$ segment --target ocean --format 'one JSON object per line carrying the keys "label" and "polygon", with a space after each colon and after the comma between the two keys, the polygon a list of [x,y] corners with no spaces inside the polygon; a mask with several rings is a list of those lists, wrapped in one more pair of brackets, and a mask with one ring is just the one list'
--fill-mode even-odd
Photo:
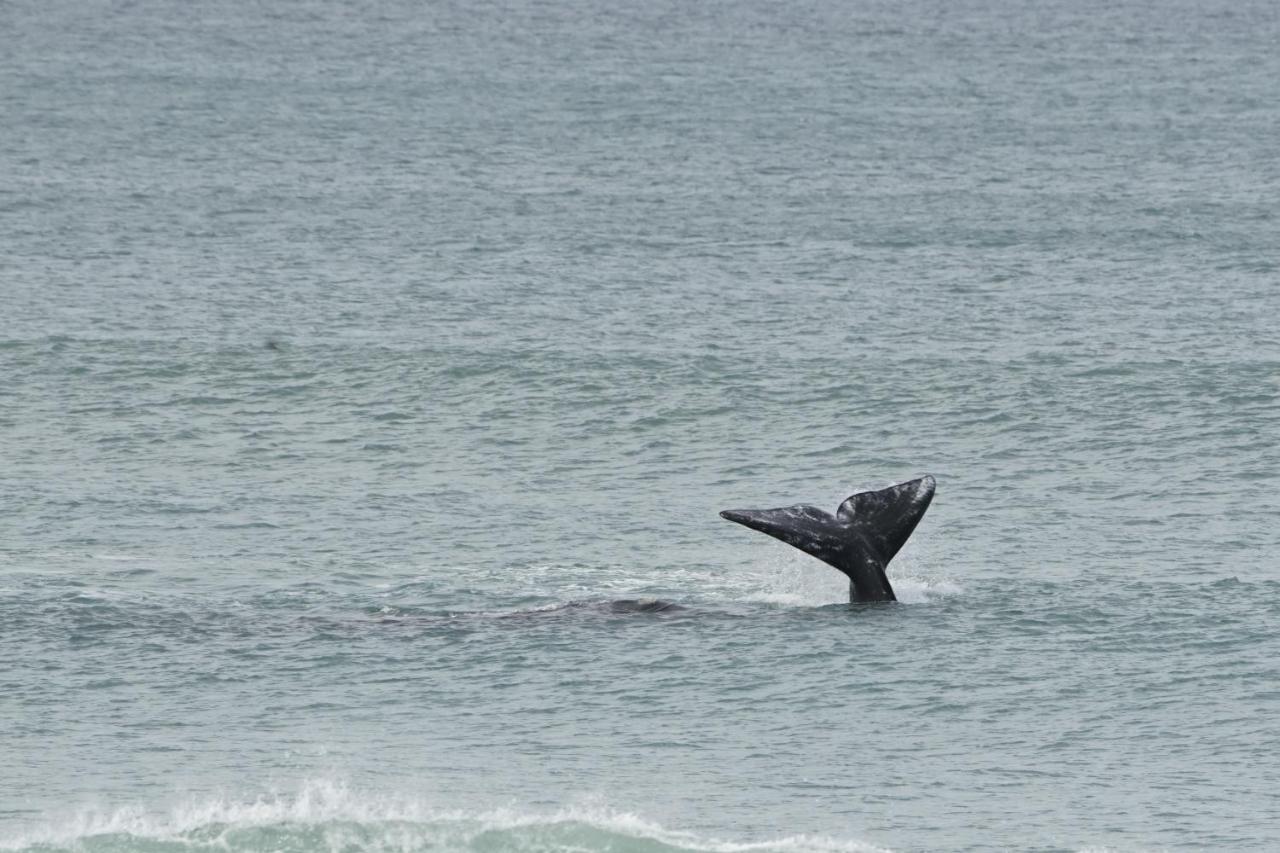
{"label": "ocean", "polygon": [[[406,851],[645,853],[772,851],[1276,851],[1280,840],[1280,7],[1270,2],[997,0],[614,1],[11,0],[0,11],[0,850],[27,853]],[[808,555],[717,517],[721,509],[810,503],[832,511],[849,494],[928,474],[938,478],[934,504],[889,569],[898,604],[849,605],[846,578]],[[647,597],[679,605],[656,613],[612,604]]]}

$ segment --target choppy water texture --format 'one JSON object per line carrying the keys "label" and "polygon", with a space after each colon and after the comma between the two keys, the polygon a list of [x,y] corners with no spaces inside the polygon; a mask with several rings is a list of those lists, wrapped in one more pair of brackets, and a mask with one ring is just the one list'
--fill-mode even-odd
{"label": "choppy water texture", "polygon": [[[1280,147],[1280,11],[1266,2],[652,3],[18,2],[0,8],[0,849],[33,851],[700,850],[1274,850],[1280,847],[1280,498]],[[832,508],[853,489],[928,472],[939,477],[935,504],[890,572],[902,604],[849,608],[842,577],[796,551],[716,517],[721,508],[811,502]],[[681,604],[666,612],[618,612],[608,602],[646,596]]]}

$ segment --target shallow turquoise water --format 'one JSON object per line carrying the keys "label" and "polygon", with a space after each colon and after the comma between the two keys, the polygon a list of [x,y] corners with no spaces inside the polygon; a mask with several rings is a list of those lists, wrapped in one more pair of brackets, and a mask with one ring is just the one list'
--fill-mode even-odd
{"label": "shallow turquoise water", "polygon": [[[1271,4],[758,3],[681,5],[491,4],[13,3],[0,10],[0,815],[0,848],[18,850],[1273,850],[1280,844],[1280,577],[1276,574],[1280,415],[1278,14]],[[843,577],[808,557],[717,518],[720,508],[810,502],[833,509],[850,491],[930,472],[939,496],[891,572],[901,605],[849,608]],[[607,602],[647,595],[680,603],[678,612],[614,614]]]}

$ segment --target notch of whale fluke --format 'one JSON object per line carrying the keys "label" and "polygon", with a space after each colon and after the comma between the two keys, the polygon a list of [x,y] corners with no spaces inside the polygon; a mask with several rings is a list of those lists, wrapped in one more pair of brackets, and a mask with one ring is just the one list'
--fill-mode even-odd
{"label": "notch of whale fluke", "polygon": [[834,516],[816,507],[805,505],[763,510],[726,510],[719,513],[722,517],[777,538],[835,567],[850,578],[850,600],[856,602],[897,600],[884,570],[910,536],[931,503],[937,483],[931,475],[920,478],[883,489],[856,493],[842,503]]}

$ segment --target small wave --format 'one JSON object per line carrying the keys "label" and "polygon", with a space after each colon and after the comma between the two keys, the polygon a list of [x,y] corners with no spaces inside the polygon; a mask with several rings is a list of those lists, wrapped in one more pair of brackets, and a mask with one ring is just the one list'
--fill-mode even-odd
{"label": "small wave", "polygon": [[667,829],[631,813],[595,806],[571,807],[547,814],[510,809],[475,812],[440,810],[408,798],[357,793],[337,782],[309,782],[298,794],[265,796],[246,801],[222,799],[186,803],[161,813],[131,807],[107,813],[85,812],[20,837],[0,838],[0,850],[39,853],[114,851],[229,851],[233,853],[268,850],[289,851],[449,851],[487,853],[501,850],[651,853],[702,851],[709,853],[888,853],[883,847],[806,835],[794,835],[761,842],[726,841]]}

